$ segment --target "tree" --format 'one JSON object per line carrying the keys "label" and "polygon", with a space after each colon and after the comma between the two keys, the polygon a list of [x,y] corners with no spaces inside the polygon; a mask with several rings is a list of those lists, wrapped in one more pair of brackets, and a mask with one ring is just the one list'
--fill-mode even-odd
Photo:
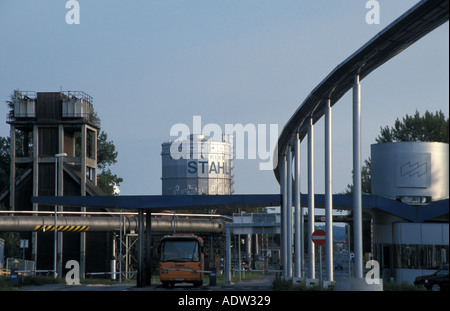
{"label": "tree", "polygon": [[97,183],[100,188],[107,194],[112,195],[114,194],[114,186],[119,186],[123,179],[110,171],[110,166],[117,163],[117,159],[118,153],[115,148],[113,141],[108,141],[107,132],[101,131],[98,136],[97,149],[97,166],[101,173],[97,177]]}
{"label": "tree", "polygon": [[440,142],[449,143],[449,118],[446,119],[443,112],[439,111],[434,114],[427,111],[422,117],[417,110],[414,116],[405,116],[401,122],[397,117],[393,127],[390,128],[387,126],[381,129],[380,135],[376,139],[376,143],[399,142]]}
{"label": "tree", "polygon": [[[370,156],[369,158],[365,160],[363,165],[361,169],[361,189],[362,193],[366,194],[370,194],[371,192],[371,161]],[[352,194],[353,192],[353,184],[347,184],[347,186],[345,190],[344,189],[344,194]]]}
{"label": "tree", "polygon": [[0,195],[6,187],[9,185],[10,159],[9,150],[10,152],[10,147],[9,138],[0,137]]}

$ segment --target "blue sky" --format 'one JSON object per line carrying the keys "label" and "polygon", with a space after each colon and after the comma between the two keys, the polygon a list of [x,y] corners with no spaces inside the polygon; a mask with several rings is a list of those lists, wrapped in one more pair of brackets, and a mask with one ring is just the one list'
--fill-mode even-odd
{"label": "blue sky", "polygon": [[[291,115],[316,85],[340,63],[418,1],[408,0],[380,0],[380,25],[367,25],[365,1],[345,0],[238,0],[152,0],[148,1],[80,0],[80,25],[69,25],[65,22],[67,0],[1,0],[0,5],[0,101],[5,102],[14,89],[40,91],[79,90],[93,96],[95,109],[102,120],[102,128],[114,142],[119,153],[118,163],[111,169],[124,179],[120,194],[161,194],[161,142],[168,140],[170,128],[178,122],[192,126],[193,115],[201,115],[203,123],[230,124],[278,124],[280,132]],[[447,23],[362,80],[363,159],[367,158],[381,126],[392,125],[397,117],[418,112],[441,110],[449,116],[449,29]],[[333,107],[333,192],[341,192],[351,181],[351,94],[347,94]],[[259,171],[259,160],[235,160],[235,193],[276,193],[279,188],[272,171]],[[323,120],[315,125],[315,149],[316,193],[323,193]],[[7,104],[0,104],[0,136],[9,136],[9,127],[6,123]],[[302,192],[306,192],[306,140],[302,145]]]}

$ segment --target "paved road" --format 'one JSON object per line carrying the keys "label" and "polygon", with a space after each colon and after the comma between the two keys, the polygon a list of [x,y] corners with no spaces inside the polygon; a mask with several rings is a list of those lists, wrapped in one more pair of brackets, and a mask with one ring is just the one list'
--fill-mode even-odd
{"label": "paved road", "polygon": [[272,290],[272,283],[275,277],[272,273],[249,281],[244,281],[237,283],[224,285],[220,284],[216,286],[210,286],[206,285],[196,288],[189,284],[176,284],[174,288],[169,289],[163,288],[160,284],[142,288],[138,288],[135,284],[125,284],[103,285],[99,284],[85,285],[51,285],[31,286],[21,287],[20,291],[188,291],[256,291],[268,291]]}

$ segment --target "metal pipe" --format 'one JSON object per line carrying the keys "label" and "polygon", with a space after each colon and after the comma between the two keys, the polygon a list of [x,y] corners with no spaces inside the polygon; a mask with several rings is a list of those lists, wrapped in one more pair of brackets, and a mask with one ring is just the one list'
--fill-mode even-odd
{"label": "metal pipe", "polygon": [[231,283],[231,234],[230,230],[231,231],[229,226],[226,226],[226,264],[225,266],[226,270],[225,271],[227,285]]}
{"label": "metal pipe", "polygon": [[359,75],[355,75],[353,90],[353,197],[354,237],[355,269],[355,278],[363,278],[363,274],[362,237],[362,201],[361,178],[361,89],[359,81]]}
{"label": "metal pipe", "polygon": [[144,223],[143,210],[139,210],[138,219],[138,264],[137,283],[137,287],[144,287],[145,285],[145,275],[143,267],[144,267],[143,250],[144,246]]}
{"label": "metal pipe", "polygon": [[146,239],[146,251],[145,278],[145,285],[147,286],[151,286],[152,268],[152,220],[151,213],[147,212],[145,216],[145,221],[146,221],[145,225]]}
{"label": "metal pipe", "polygon": [[285,279],[287,275],[287,196],[286,173],[286,156],[287,155],[283,154],[280,161],[281,167],[281,178],[280,187],[282,199],[281,214],[281,252],[283,267],[283,275]]}
{"label": "metal pipe", "polygon": [[311,237],[313,232],[315,228],[314,223],[314,137],[314,133],[313,118],[310,118],[308,126],[308,238],[308,257],[309,261],[308,268],[308,278],[315,279],[315,247],[312,241]]}
{"label": "metal pipe", "polygon": [[295,229],[294,252],[294,265],[295,269],[294,273],[294,277],[298,279],[301,277],[302,271],[302,257],[301,250],[302,238],[301,240],[302,234],[301,212],[300,191],[300,145],[299,134],[297,131],[294,146],[294,155],[295,159],[294,166],[294,182],[294,201],[295,211],[294,225]]}
{"label": "metal pipe", "polygon": [[[54,229],[55,227],[54,234],[54,249],[53,274],[54,278],[57,278],[57,250],[58,242],[57,244],[58,239],[57,230],[57,206],[55,203],[54,210]],[[55,196],[58,196],[57,187],[58,189],[57,181],[58,177],[57,168],[57,161],[58,159],[55,154]]]}
{"label": "metal pipe", "polygon": [[293,230],[292,207],[292,151],[291,146],[288,146],[287,155],[287,177],[286,182],[287,180],[287,210],[286,208],[287,214],[287,276],[290,280],[292,277],[292,263],[293,265],[292,256],[292,244]]}
{"label": "metal pipe", "polygon": [[332,122],[331,107],[331,101],[332,100],[328,99],[325,108],[325,222],[326,242],[325,246],[326,260],[326,277],[328,281],[334,281],[333,268],[333,233],[332,204],[332,135],[331,126]]}
{"label": "metal pipe", "polygon": [[[121,227],[121,217],[68,217],[58,216],[58,231],[64,232],[107,231],[115,231],[119,232]],[[45,232],[54,231],[54,217],[44,216],[0,216],[0,232],[16,232],[27,231],[36,232],[34,231]],[[225,227],[225,222],[220,219],[177,219],[177,232],[184,233],[195,232],[224,233]],[[152,232],[173,232],[174,224],[172,219],[164,218],[156,218],[152,217]],[[122,225],[123,232],[138,231],[138,222],[136,217],[123,217]]]}

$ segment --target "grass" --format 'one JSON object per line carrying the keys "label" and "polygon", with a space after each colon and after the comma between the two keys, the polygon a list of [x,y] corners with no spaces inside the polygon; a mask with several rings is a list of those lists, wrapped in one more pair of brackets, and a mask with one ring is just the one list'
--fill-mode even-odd
{"label": "grass", "polygon": [[10,280],[10,276],[2,276],[0,279],[0,291],[4,291],[15,290],[22,286],[32,286],[36,285],[38,286],[48,284],[65,284],[65,280],[59,279],[54,279],[53,277],[45,276],[19,276],[18,285],[19,286],[15,286]]}

